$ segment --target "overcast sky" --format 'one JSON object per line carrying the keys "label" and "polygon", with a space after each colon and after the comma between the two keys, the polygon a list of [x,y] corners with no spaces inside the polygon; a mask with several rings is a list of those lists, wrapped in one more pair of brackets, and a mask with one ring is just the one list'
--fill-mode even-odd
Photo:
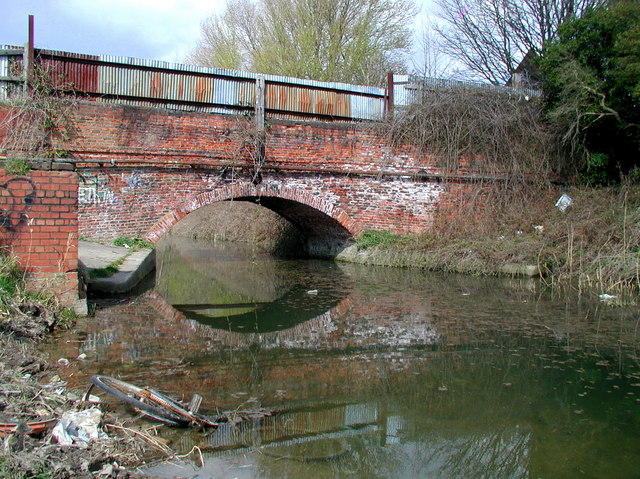
{"label": "overcast sky", "polygon": [[[33,14],[35,18],[35,46],[40,48],[98,55],[111,55],[180,62],[195,45],[199,36],[201,20],[215,12],[219,13],[224,10],[224,0],[0,0],[0,45],[23,45],[27,38],[28,15]],[[429,0],[416,0],[420,4]]]}
{"label": "overcast sky", "polygon": [[171,61],[180,61],[195,44],[199,35],[200,21],[215,11],[224,9],[223,0],[5,0],[0,0],[2,11],[0,18],[0,44],[24,44],[27,37],[28,14],[33,14],[35,18],[35,47],[81,53],[124,56]]}

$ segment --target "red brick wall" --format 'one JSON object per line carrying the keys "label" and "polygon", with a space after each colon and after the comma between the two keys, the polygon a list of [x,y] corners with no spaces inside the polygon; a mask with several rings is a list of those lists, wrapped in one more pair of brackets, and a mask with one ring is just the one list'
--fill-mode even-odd
{"label": "red brick wall", "polygon": [[4,170],[0,169],[0,244],[19,258],[21,265],[27,272],[34,288],[43,287],[48,292],[53,290],[63,302],[69,304],[78,298],[78,275],[77,271],[78,249],[78,219],[77,206],[78,182],[75,172],[59,171],[33,171],[23,176],[10,175]]}
{"label": "red brick wall", "polygon": [[254,173],[251,118],[106,104],[97,102],[79,103],[71,130],[71,140],[55,146],[68,151],[78,162],[80,177],[79,206],[80,234],[97,238],[112,238],[125,234],[143,234],[155,239],[174,223],[196,208],[216,201],[245,195],[287,198],[319,209],[353,234],[368,229],[381,229],[402,233],[421,231],[430,228],[434,212],[446,191],[444,184],[421,177],[439,173],[432,156],[419,154],[411,148],[391,148],[375,126],[362,124],[304,123],[270,120],[267,130],[265,157],[261,172],[261,183],[255,187],[251,182]]}
{"label": "red brick wall", "polygon": [[[255,173],[253,139],[254,130],[251,118],[104,103],[97,101],[82,101],[77,104],[62,133],[53,132],[53,149],[66,152],[76,162],[79,176],[79,233],[97,239],[108,239],[127,234],[139,234],[157,239],[173,224],[195,209],[215,201],[245,196],[283,198],[317,209],[353,235],[367,229],[380,229],[398,233],[412,233],[428,229],[440,204],[452,201],[449,186],[437,180],[439,171],[432,156],[420,153],[409,147],[389,147],[379,125],[281,121],[270,119],[267,128],[265,154],[259,185],[251,183]],[[320,216],[299,218],[312,226]]]}

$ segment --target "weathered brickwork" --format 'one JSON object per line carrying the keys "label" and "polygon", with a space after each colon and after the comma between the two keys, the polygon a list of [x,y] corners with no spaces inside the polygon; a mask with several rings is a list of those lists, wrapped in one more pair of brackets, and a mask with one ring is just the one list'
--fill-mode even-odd
{"label": "weathered brickwork", "polygon": [[432,157],[418,154],[413,149],[390,148],[383,137],[372,125],[325,123],[299,123],[271,120],[267,126],[264,160],[254,148],[255,129],[250,118],[87,102],[78,105],[70,130],[72,139],[61,143],[58,148],[67,150],[77,162],[80,179],[79,194],[79,221],[81,234],[99,238],[111,238],[124,234],[140,234],[156,240],[173,224],[195,209],[217,201],[245,197],[269,197],[287,199],[316,209],[331,218],[352,235],[367,229],[382,229],[400,233],[418,232],[430,228],[435,211],[450,190],[437,180],[439,172]]}
{"label": "weathered brickwork", "polygon": [[19,258],[21,265],[28,274],[33,288],[46,287],[49,292],[52,288],[64,303],[70,303],[78,297],[78,275],[77,271],[78,257],[77,241],[78,221],[77,202],[78,186],[77,175],[73,172],[49,171],[33,171],[23,176],[11,175],[0,169],[0,192],[2,199],[0,206],[0,244]]}
{"label": "weathered brickwork", "polygon": [[[13,177],[2,172],[2,243],[10,246],[33,277],[61,279],[61,292],[77,293],[77,235],[100,239],[139,234],[156,241],[186,215],[197,209],[218,201],[248,199],[259,202],[296,222],[309,237],[351,237],[367,229],[385,230],[398,233],[426,231],[432,224],[436,211],[456,211],[459,194],[468,185],[443,182],[433,157],[414,150],[389,146],[379,125],[284,121],[271,119],[266,126],[263,151],[256,147],[258,135],[250,117],[179,111],[105,103],[97,101],[78,101],[71,116],[59,125],[60,131],[50,131],[52,151],[65,151],[68,159],[76,164],[76,172],[36,171],[24,177]],[[0,117],[12,112],[5,107],[0,109]],[[0,129],[0,140],[9,133]]]}
{"label": "weathered brickwork", "polygon": [[389,229],[402,232],[419,231],[429,226],[442,191],[441,185],[397,179],[383,181],[366,178],[299,174],[265,173],[261,184],[255,185],[248,181],[223,178],[217,170],[179,169],[136,169],[112,168],[108,170],[101,169],[83,170],[80,174],[79,200],[80,206],[80,233],[87,236],[109,238],[124,234],[143,234],[155,241],[187,214],[203,206],[219,201],[248,197],[269,198],[283,198],[307,205],[329,216],[353,235],[365,229]]}

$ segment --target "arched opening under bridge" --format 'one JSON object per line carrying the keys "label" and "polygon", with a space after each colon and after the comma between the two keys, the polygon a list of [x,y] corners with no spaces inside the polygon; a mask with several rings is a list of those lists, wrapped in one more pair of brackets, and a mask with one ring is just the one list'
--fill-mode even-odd
{"label": "arched opening under bridge", "polygon": [[354,238],[359,232],[357,225],[343,210],[309,192],[284,187],[268,188],[251,185],[239,185],[235,184],[227,188],[208,191],[191,198],[163,217],[149,232],[146,237],[155,243],[176,224],[194,211],[219,202],[235,201],[252,202],[273,211],[293,224],[301,232],[304,252],[308,257],[333,258],[349,245],[353,244]]}

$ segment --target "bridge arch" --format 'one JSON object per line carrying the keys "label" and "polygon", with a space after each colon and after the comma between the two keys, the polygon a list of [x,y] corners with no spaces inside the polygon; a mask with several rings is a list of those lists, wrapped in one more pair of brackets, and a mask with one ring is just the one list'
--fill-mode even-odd
{"label": "bridge arch", "polygon": [[251,201],[278,213],[298,227],[305,237],[307,252],[314,256],[334,256],[345,246],[352,242],[354,237],[361,232],[361,228],[345,211],[319,196],[308,191],[276,184],[266,184],[254,185],[250,183],[235,183],[227,186],[206,191],[192,197],[182,203],[158,221],[145,235],[146,239],[156,243],[177,223],[192,212],[206,206],[223,201]]}

